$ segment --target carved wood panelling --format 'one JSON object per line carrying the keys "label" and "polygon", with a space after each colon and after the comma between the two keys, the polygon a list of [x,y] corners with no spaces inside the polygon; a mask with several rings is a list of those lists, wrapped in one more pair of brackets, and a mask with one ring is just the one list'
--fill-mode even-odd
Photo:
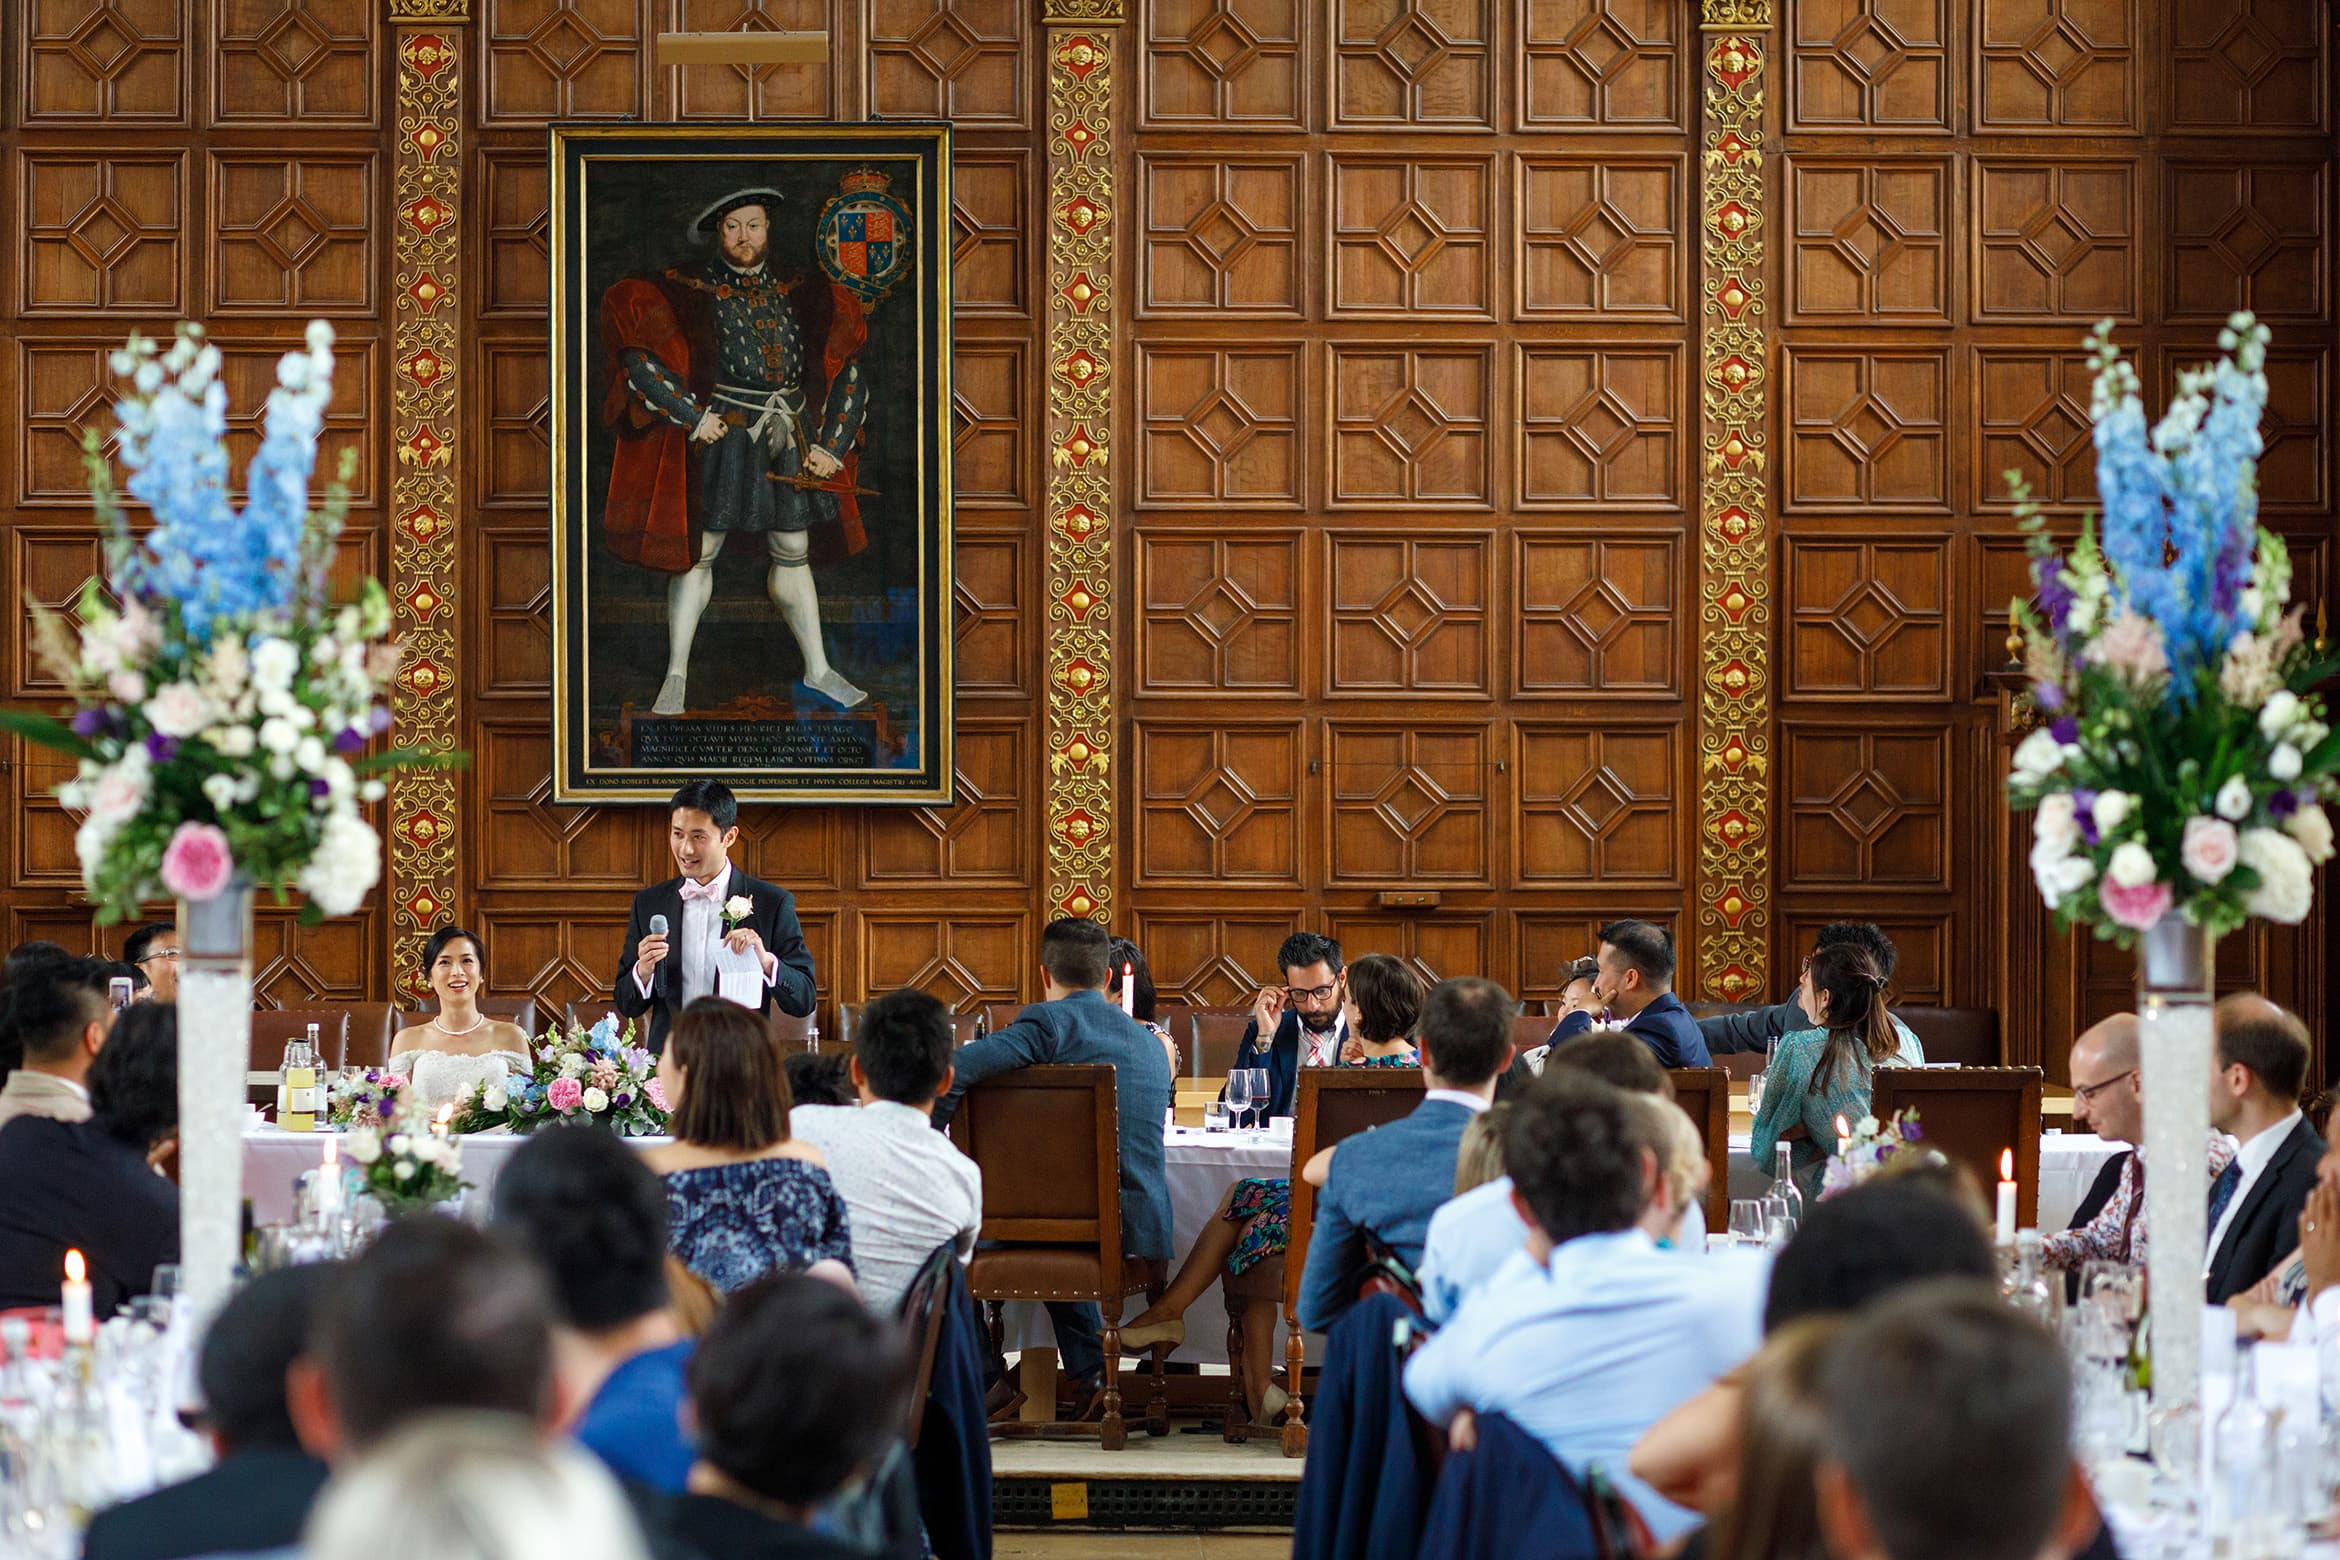
{"label": "carved wood panelling", "polygon": [[486,507],[514,507],[541,510],[549,503],[551,474],[549,357],[543,341],[505,340],[485,345],[475,382],[484,393],[486,460],[479,463],[479,502]]}
{"label": "carved wood panelling", "polygon": [[181,0],[27,0],[13,8],[12,30],[21,27],[16,58],[22,84],[18,98],[25,123],[94,128],[101,124],[163,125],[184,123],[187,116],[183,76],[188,27]]}
{"label": "carved wood panelling", "polygon": [[1943,698],[1948,693],[1951,634],[1949,617],[1950,573],[1946,542],[1890,542],[1809,537],[1789,539],[1784,584],[1787,633],[1787,693],[1803,697],[1857,697],[1865,701]]}
{"label": "carved wood panelling", "polygon": [[1792,43],[1788,64],[1788,116],[1791,127],[1804,130],[1948,130],[1953,110],[1947,0],[1806,0],[1783,8]]}
{"label": "carved wood panelling", "polygon": [[1327,658],[1327,693],[1389,696],[1410,694],[1483,695],[1492,690],[1490,607],[1493,539],[1485,534],[1458,536],[1442,529],[1435,539],[1413,539],[1378,532],[1329,534],[1330,643]]}
{"label": "carved wood panelling", "polygon": [[1031,793],[1026,778],[1036,766],[1035,737],[1028,721],[959,721],[954,752],[956,804],[949,808],[888,809],[867,819],[864,878],[869,884],[946,886],[957,883],[1020,886],[1032,878],[1035,835],[1025,798]]}
{"label": "carved wood panelling", "polygon": [[960,697],[1028,697],[1031,691],[1028,673],[1036,649],[1033,616],[1020,608],[1026,594],[1027,538],[1021,534],[961,531],[955,541],[956,595],[956,660],[954,670]]}
{"label": "carved wood panelling", "polygon": [[1332,127],[1352,129],[1493,129],[1493,0],[1330,0]]}
{"label": "carved wood panelling", "polygon": [[379,264],[371,239],[375,204],[375,161],[372,157],[284,159],[280,153],[212,155],[209,172],[213,251],[208,304],[210,312],[267,314],[371,313]]}
{"label": "carved wood panelling", "polygon": [[953,487],[956,504],[969,509],[1028,509],[1033,498],[1031,463],[1026,447],[1027,431],[1033,424],[1025,402],[1027,382],[1021,343],[962,344],[954,354],[952,382]]}
{"label": "carved wood panelling", "polygon": [[[1946,917],[1904,917],[1881,912],[1872,918],[1892,941],[1898,958],[1888,992],[1893,1005],[1957,1005],[1949,995],[1954,991],[1956,922]],[[1837,917],[1822,913],[1787,916],[1783,930],[1785,944],[1799,960],[1814,949],[1821,928]]]}
{"label": "carved wood panelling", "polygon": [[2329,165],[2253,164],[2239,166],[2172,162],[2167,172],[2166,310],[2169,320],[2221,322],[2234,310],[2249,309],[2270,320],[2321,317],[2329,301],[2328,203],[2330,198]]}
{"label": "carved wood panelling", "polygon": [[1135,756],[1140,790],[1136,846],[1137,865],[1146,880],[1204,885],[1277,886],[1296,891],[1301,885],[1302,807],[1302,732],[1297,724],[1223,724],[1196,728],[1165,723],[1141,728]]}
{"label": "carved wood panelling", "polygon": [[1297,507],[1302,500],[1301,406],[1303,391],[1300,347],[1263,344],[1249,347],[1140,346],[1133,366],[1138,386],[1136,413],[1140,428],[1136,497],[1141,506],[1188,507],[1242,504],[1260,507]]}
{"label": "carved wood panelling", "polygon": [[2312,131],[2325,128],[2328,121],[2330,17],[2321,0],[2234,0],[2226,5],[2181,7],[2170,14],[2170,122],[2173,129],[2218,132],[2259,130]]}
{"label": "carved wood panelling", "polygon": [[1678,236],[1685,224],[1685,167],[1675,158],[1522,158],[1519,175],[1519,223],[1523,253],[1517,309],[1524,316],[1578,319],[1678,321],[1683,313],[1685,252]]}
{"label": "carved wood panelling", "polygon": [[1281,940],[1301,925],[1298,917],[1280,908],[1230,911],[1224,914],[1166,911],[1139,914],[1134,935],[1146,950],[1160,997],[1205,1006],[1249,1006],[1261,986],[1281,979],[1274,957]]}
{"label": "carved wood panelling", "polygon": [[2085,353],[2034,348],[1984,349],[1976,353],[1973,370],[1977,401],[1973,453],[1977,505],[2010,510],[2013,501],[2005,473],[2018,472],[2039,504],[2078,507],[2095,499],[2095,454],[2090,413],[2094,374]]}
{"label": "carved wood panelling", "polygon": [[1009,0],[872,0],[869,15],[868,88],[872,110],[886,117],[948,118],[961,128],[1024,128],[1029,122],[1029,93],[1025,46],[1028,9]]}
{"label": "carved wood panelling", "polygon": [[524,696],[532,700],[549,699],[551,690],[551,558],[541,524],[513,519],[513,523],[477,525],[479,544],[474,554],[477,598],[485,615],[480,628],[485,667],[484,685],[476,691],[484,698]]}
{"label": "carved wood panelling", "polygon": [[1682,503],[1680,352],[1670,347],[1569,347],[1524,347],[1519,358],[1518,505],[1523,508],[1678,509]]}
{"label": "carved wood panelling", "polygon": [[1973,166],[1975,246],[1973,318],[1978,322],[2039,322],[2110,317],[2125,323],[2139,317],[2142,295],[2141,258],[2136,219],[2136,167],[2128,162],[2086,163],[2044,159],[2008,160],[1980,159]]}
{"label": "carved wood panelling", "polygon": [[1692,28],[1687,10],[1662,0],[1551,0],[1525,7],[1520,117],[1524,126],[1540,128],[1562,125],[1644,128],[1687,128],[1682,65],[1683,34]]}
{"label": "carved wood panelling", "polygon": [[1447,881],[1483,883],[1488,879],[1490,818],[1487,784],[1492,775],[1489,733],[1481,726],[1420,726],[1404,729],[1335,723],[1327,726],[1327,763],[1331,837],[1330,881],[1408,885]]}
{"label": "carved wood panelling", "polygon": [[1790,353],[1786,364],[1788,436],[1784,488],[1789,509],[1844,505],[1937,509],[1949,507],[1947,443],[1948,359],[1943,352],[1918,350],[1869,353],[1816,349]]}
{"label": "carved wood panelling", "polygon": [[1953,209],[1954,172],[1947,159],[1837,160],[1802,158],[1794,163],[1787,188],[1790,226],[1788,322],[1825,323],[1857,318],[1915,324],[1950,323],[1951,289],[1950,215]]}
{"label": "carved wood panelling", "polygon": [[1493,163],[1487,159],[1399,161],[1376,158],[1349,159],[1335,155],[1331,170],[1332,262],[1331,311],[1338,316],[1491,316],[1493,307],[1491,230],[1494,200]]}
{"label": "carved wood panelling", "polygon": [[1302,533],[1295,530],[1263,531],[1248,526],[1240,536],[1158,531],[1139,536],[1135,588],[1139,610],[1137,672],[1141,691],[1228,695],[1301,692],[1302,638],[1300,607]]}
{"label": "carved wood panelling", "polygon": [[210,74],[213,117],[222,124],[373,125],[377,119],[378,72],[374,68],[382,7],[343,0],[221,0],[216,12],[218,69]]}
{"label": "carved wood panelling", "polygon": [[1028,317],[1030,310],[1027,281],[1030,230],[1029,199],[1029,158],[1021,151],[1003,152],[962,152],[954,157],[952,181],[953,211],[952,285],[954,310],[961,316]]}
{"label": "carved wood panelling", "polygon": [[1516,734],[1519,804],[1516,880],[1524,884],[1678,883],[1682,876],[1674,800],[1682,784],[1674,726],[1601,725],[1591,726],[1521,725]]}
{"label": "carved wood panelling", "polygon": [[984,1002],[1038,996],[1033,990],[1035,949],[1023,917],[967,911],[939,917],[931,912],[861,912],[858,916],[859,965],[853,972],[853,989],[877,994],[911,986],[928,991],[956,1010],[975,1008]]}
{"label": "carved wood panelling", "polygon": [[484,123],[540,130],[547,120],[624,118],[640,113],[642,98],[642,20],[637,0],[478,0],[485,13],[480,29]]}
{"label": "carved wood panelling", "polygon": [[1638,889],[1617,894],[1601,894],[1599,908],[1515,912],[1511,939],[1517,949],[1520,979],[1513,993],[1524,1001],[1539,1002],[1558,998],[1561,993],[1559,970],[1577,958],[1596,956],[1598,928],[1612,919],[1631,917],[1650,920],[1666,930],[1680,947],[1682,934],[1679,915],[1663,898],[1640,898]]}
{"label": "carved wood panelling", "polygon": [[1444,979],[1485,971],[1493,945],[1491,913],[1463,916],[1441,915],[1430,917],[1348,913],[1331,915],[1325,928],[1342,946],[1344,958],[1350,961],[1371,953],[1392,957],[1407,965],[1428,986]]}
{"label": "carved wood panelling", "polygon": [[487,149],[473,166],[481,191],[482,220],[473,227],[483,251],[478,309],[481,318],[511,318],[542,322],[547,307],[549,278],[549,179],[542,149]]}
{"label": "carved wood panelling", "polygon": [[1334,504],[1397,505],[1428,502],[1485,506],[1490,494],[1491,349],[1393,349],[1334,346],[1331,364],[1333,424],[1331,500]]}
{"label": "carved wood panelling", "polygon": [[1218,157],[1165,154],[1140,159],[1138,207],[1140,214],[1138,311],[1158,315],[1237,313],[1296,316],[1303,310],[1301,221],[1302,159],[1297,156]]}
{"label": "carved wood panelling", "polygon": [[2135,124],[2136,28],[2132,0],[1983,0],[1975,16],[1978,57],[1974,112],[1978,127],[1996,131],[2082,131],[2132,128]]}
{"label": "carved wood panelling", "polygon": [[1263,128],[1298,129],[1304,107],[1298,0],[1163,0],[1138,8],[1145,31],[1137,82],[1140,121],[1165,127],[1225,124]]}
{"label": "carved wood panelling", "polygon": [[186,220],[187,158],[179,152],[91,157],[83,154],[24,153],[17,168],[23,211],[18,308],[24,313],[85,316],[98,310],[131,309],[174,315],[184,309],[184,256],[181,233]]}
{"label": "carved wood panelling", "polygon": [[[830,64],[785,63],[760,65],[678,67],[672,70],[674,115],[678,120],[772,120],[829,118],[833,113]],[[692,32],[826,31],[831,23],[828,0],[670,0],[676,7],[677,30]]]}
{"label": "carved wood panelling", "polygon": [[1950,886],[1948,794],[1951,760],[1949,733],[1942,729],[1841,730],[1790,728],[1784,732],[1782,807],[1786,824],[1784,867],[1789,880],[1799,885],[1856,884],[1864,894]]}
{"label": "carved wood panelling", "polygon": [[1682,691],[1675,619],[1681,546],[1674,536],[1586,536],[1522,533],[1515,540],[1518,617],[1513,689],[1523,695],[1547,694],[1678,697]]}

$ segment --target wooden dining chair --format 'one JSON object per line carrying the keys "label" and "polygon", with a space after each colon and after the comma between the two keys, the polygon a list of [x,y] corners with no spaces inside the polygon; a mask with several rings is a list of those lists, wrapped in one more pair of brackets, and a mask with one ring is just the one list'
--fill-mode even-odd
{"label": "wooden dining chair", "polygon": [[1711,1174],[1705,1206],[1706,1229],[1712,1233],[1728,1229],[1729,1195],[1729,1075],[1720,1067],[1668,1069],[1675,1093],[1675,1099],[1701,1133]]}
{"label": "wooden dining chair", "polygon": [[1923,1143],[1973,1172],[1986,1193],[1998,1182],[2001,1154],[2013,1149],[2019,1224],[2028,1228],[2037,1224],[2043,1074],[2039,1068],[1964,1067],[1942,1068],[1877,1067],[1873,1073],[1871,1113],[1883,1122],[1902,1109],[1916,1109]]}
{"label": "wooden dining chair", "polygon": [[1196,1007],[1191,1010],[1191,1044],[1182,1046],[1191,1076],[1198,1080],[1223,1079],[1233,1066],[1252,1018],[1249,1008]]}

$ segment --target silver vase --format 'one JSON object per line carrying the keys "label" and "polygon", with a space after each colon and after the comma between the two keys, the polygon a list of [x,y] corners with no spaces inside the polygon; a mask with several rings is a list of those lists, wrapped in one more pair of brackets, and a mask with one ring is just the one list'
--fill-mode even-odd
{"label": "silver vase", "polygon": [[2209,933],[2173,912],[2145,932],[2138,945],[2137,994],[2144,1101],[2144,1165],[2149,1242],[2148,1277],[2151,1312],[2151,1388],[2155,1412],[2198,1408],[2200,1350],[2207,1234],[2207,1145],[2210,1127],[2208,1090],[2211,1067],[2214,941]]}

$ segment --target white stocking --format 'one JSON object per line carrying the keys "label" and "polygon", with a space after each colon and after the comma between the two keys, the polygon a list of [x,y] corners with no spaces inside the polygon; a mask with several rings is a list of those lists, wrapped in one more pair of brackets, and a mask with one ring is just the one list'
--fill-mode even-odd
{"label": "white stocking", "polygon": [[705,532],[697,565],[672,577],[669,584],[669,661],[665,674],[670,678],[686,678],[696,630],[713,593],[713,563],[723,547],[726,533],[710,530]]}
{"label": "white stocking", "polygon": [[794,635],[803,658],[805,680],[809,682],[829,674],[831,667],[825,652],[816,587],[808,561],[809,539],[806,532],[768,532],[767,547],[771,561],[767,582],[769,595]]}

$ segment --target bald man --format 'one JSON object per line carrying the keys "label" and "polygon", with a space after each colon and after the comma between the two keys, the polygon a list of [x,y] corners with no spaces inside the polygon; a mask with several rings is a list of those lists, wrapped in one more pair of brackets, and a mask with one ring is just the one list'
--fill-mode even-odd
{"label": "bald man", "polygon": [[2210,1102],[2211,1124],[2235,1138],[2240,1150],[2212,1187],[2206,1276],[2209,1303],[2220,1305],[2276,1270],[2297,1247],[2299,1214],[2313,1186],[2325,1143],[2304,1119],[2298,1103],[2310,1058],[2309,1034],[2301,1020],[2258,994],[2236,994],[2216,1004]]}

